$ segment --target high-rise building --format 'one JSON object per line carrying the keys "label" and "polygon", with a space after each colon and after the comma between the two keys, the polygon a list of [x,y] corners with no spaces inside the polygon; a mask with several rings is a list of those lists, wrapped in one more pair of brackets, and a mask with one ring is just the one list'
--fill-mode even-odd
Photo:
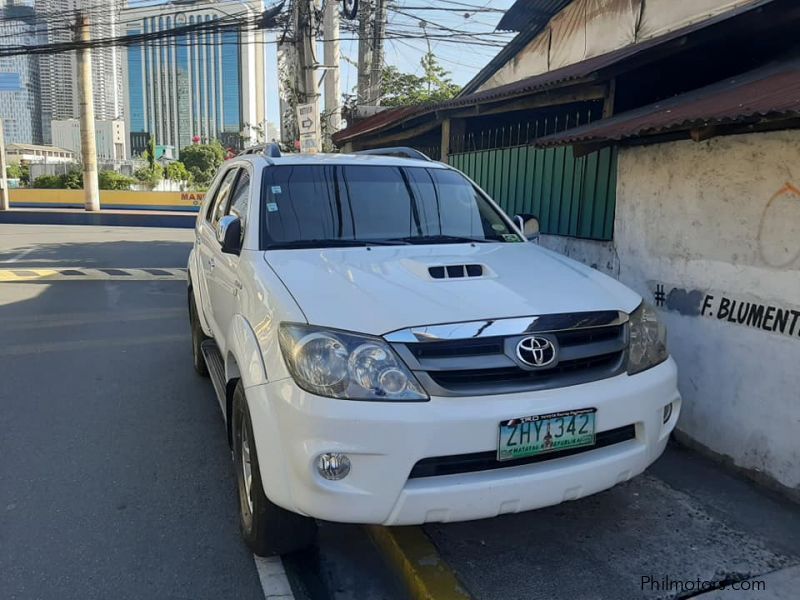
{"label": "high-rise building", "polygon": [[[3,121],[6,143],[41,144],[43,140],[42,129],[39,78],[39,61],[37,56],[28,54],[0,58],[0,73],[6,83],[7,89],[0,92],[0,117]],[[0,36],[3,46],[28,46],[41,43],[41,38],[37,35],[36,20],[32,6],[20,0],[4,0],[0,5]]]}
{"label": "high-rise building", "polygon": [[125,66],[126,103],[125,116],[132,142],[131,147],[135,154],[137,146],[133,139],[142,139],[142,131],[155,136],[157,145],[168,145],[179,149],[190,145],[197,136],[204,141],[217,138],[225,142],[240,136],[256,142],[265,125],[264,54],[263,33],[250,27],[215,27],[214,20],[249,19],[250,23],[263,11],[263,0],[175,0],[165,4],[125,8],[122,18],[129,35],[146,34],[203,23],[202,31],[189,31],[176,37],[160,39],[129,46]]}
{"label": "high-rise building", "polygon": [[[35,0],[38,28],[45,33],[47,44],[69,42],[74,39],[73,27],[78,9],[89,17],[92,40],[114,38],[125,34],[119,20],[124,0]],[[50,125],[52,120],[79,118],[79,99],[77,85],[77,59],[74,51],[55,54],[43,55],[39,58],[42,113],[42,127],[45,140],[49,142],[51,138]],[[123,64],[124,50],[118,46],[91,49],[92,77],[95,114],[97,119],[108,120],[124,118],[123,86]]]}

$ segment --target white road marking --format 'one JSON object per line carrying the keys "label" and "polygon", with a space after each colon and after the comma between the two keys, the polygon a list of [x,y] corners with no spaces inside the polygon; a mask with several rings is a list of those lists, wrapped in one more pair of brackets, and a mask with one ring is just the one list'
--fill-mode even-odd
{"label": "white road marking", "polygon": [[31,247],[22,251],[9,259],[4,260],[0,262],[1,263],[12,263],[16,262],[20,260],[36,249],[35,247]]}
{"label": "white road marking", "polygon": [[266,600],[294,600],[294,595],[292,591],[282,562],[279,557],[263,557],[253,556]]}

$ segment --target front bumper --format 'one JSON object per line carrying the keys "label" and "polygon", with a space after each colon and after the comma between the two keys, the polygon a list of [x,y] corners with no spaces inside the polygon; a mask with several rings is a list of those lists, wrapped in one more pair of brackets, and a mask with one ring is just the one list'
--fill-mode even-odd
{"label": "front bumper", "polygon": [[[559,389],[502,395],[455,398],[434,397],[423,403],[391,403],[339,400],[315,396],[298,388],[290,378],[246,389],[252,417],[259,461],[266,493],[273,502],[293,511],[329,521],[399,525],[469,520],[534,509],[593,494],[638,475],[661,454],[679,415],[681,399],[677,389],[677,370],[672,359],[634,376],[622,375],[605,380]],[[597,432],[635,424],[635,439],[573,455],[531,464],[460,474],[408,479],[412,467],[423,458],[496,450],[499,421],[506,419],[595,406]],[[317,475],[315,457],[324,452],[344,452],[351,458],[352,472],[341,481],[328,481]],[[663,408],[672,402],[672,416],[663,424]]]}

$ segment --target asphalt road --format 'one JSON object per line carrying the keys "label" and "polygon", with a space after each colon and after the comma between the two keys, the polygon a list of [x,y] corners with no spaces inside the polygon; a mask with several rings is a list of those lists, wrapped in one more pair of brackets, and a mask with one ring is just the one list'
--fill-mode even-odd
{"label": "asphalt road", "polygon": [[[192,369],[184,281],[65,281],[61,282],[0,283],[0,528],[0,595],[1,599],[260,599],[265,597],[254,560],[239,536],[234,476],[221,415],[209,380],[197,376]],[[122,268],[185,268],[193,233],[189,230],[13,225],[0,225],[0,268],[27,269],[61,267]],[[360,527],[322,524],[318,548],[283,560],[297,598],[398,598],[394,585]]]}

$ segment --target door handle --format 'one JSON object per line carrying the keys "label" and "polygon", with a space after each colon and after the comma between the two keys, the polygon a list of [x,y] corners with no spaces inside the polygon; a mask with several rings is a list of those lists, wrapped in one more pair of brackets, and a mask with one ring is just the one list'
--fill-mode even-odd
{"label": "door handle", "polygon": [[242,289],[242,285],[240,281],[239,280],[235,280],[234,282],[234,286],[238,289],[240,290]]}
{"label": "door handle", "polygon": [[212,258],[211,257],[208,261],[209,270],[210,269],[214,269],[215,267],[215,260]]}

